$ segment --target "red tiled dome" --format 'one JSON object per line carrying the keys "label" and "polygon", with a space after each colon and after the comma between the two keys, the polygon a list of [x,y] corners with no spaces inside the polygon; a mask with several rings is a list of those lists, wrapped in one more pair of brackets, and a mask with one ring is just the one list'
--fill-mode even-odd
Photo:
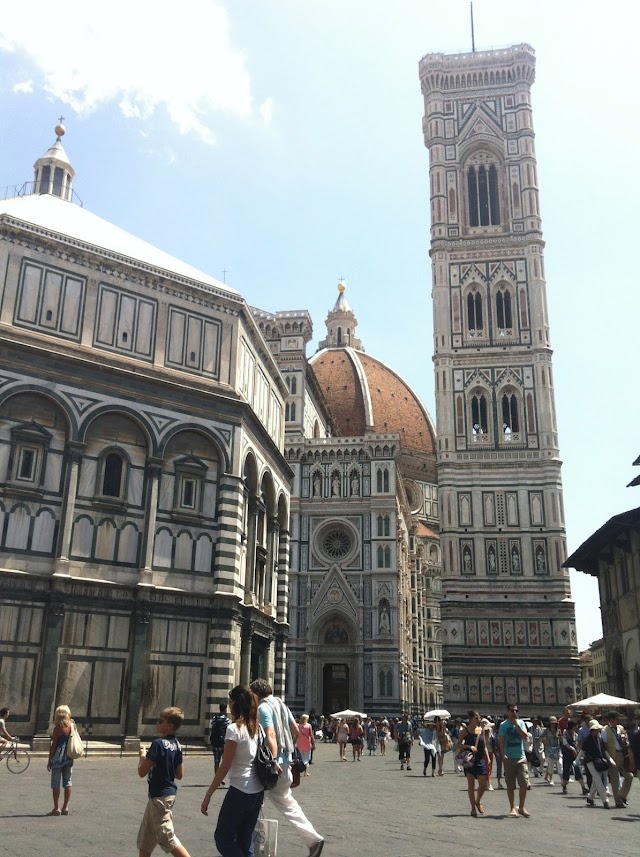
{"label": "red tiled dome", "polygon": [[310,362],[336,423],[341,436],[360,436],[369,431],[380,433],[396,433],[400,435],[402,449],[435,454],[435,430],[429,415],[417,396],[399,376],[384,364],[361,351],[350,348],[325,348],[313,356]]}

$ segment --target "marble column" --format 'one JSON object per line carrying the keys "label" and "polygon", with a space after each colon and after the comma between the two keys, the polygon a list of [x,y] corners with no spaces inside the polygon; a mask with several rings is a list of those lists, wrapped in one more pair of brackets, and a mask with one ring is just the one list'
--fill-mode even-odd
{"label": "marble column", "polygon": [[251,621],[245,621],[242,626],[241,635],[241,650],[240,681],[241,684],[248,685],[251,679],[251,663],[253,627]]}
{"label": "marble column", "polygon": [[146,606],[138,605],[133,614],[131,620],[129,655],[129,679],[125,697],[126,703],[124,749],[131,750],[138,749],[140,745],[139,730],[142,713],[142,703],[144,684],[144,664],[148,649],[148,636],[150,621],[150,612]]}
{"label": "marble column", "polygon": [[151,584],[156,523],[160,482],[163,464],[162,459],[154,458],[148,458],[146,466],[147,482],[145,524],[142,551],[142,561],[139,571],[139,583],[144,584]]}
{"label": "marble column", "polygon": [[43,638],[36,707],[35,733],[31,749],[38,750],[48,750],[50,744],[49,731],[54,705],[58,671],[58,654],[62,639],[64,624],[65,604],[57,599],[51,601],[47,606]]}
{"label": "marble column", "polygon": [[63,511],[61,533],[58,548],[58,557],[55,564],[55,574],[68,576],[69,572],[69,556],[70,552],[77,493],[79,474],[85,444],[75,441],[71,441],[66,444],[65,459],[68,465],[65,488],[64,498],[62,506]]}
{"label": "marble column", "polygon": [[284,698],[285,694],[286,680],[286,654],[287,634],[283,631],[277,631],[275,635],[274,646],[274,671],[273,682],[274,694]]}

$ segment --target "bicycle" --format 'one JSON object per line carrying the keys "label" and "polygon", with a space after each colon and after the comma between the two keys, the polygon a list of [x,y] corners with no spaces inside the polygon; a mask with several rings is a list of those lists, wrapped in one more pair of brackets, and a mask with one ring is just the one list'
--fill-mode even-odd
{"label": "bicycle", "polygon": [[6,758],[7,767],[10,772],[18,774],[23,772],[29,767],[30,761],[30,756],[29,752],[18,747],[18,739],[13,740],[6,748],[0,752],[0,762]]}

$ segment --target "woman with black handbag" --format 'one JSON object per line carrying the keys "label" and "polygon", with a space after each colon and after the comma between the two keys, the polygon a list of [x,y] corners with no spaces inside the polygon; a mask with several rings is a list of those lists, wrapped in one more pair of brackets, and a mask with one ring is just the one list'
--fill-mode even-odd
{"label": "woman with black handbag", "polygon": [[596,804],[594,800],[596,789],[605,809],[610,809],[610,805],[606,791],[608,779],[608,771],[611,764],[611,759],[607,751],[606,745],[601,735],[601,725],[596,719],[589,721],[589,736],[585,738],[582,747],[585,763],[592,776],[592,784],[586,799],[587,805],[592,807]]}
{"label": "woman with black handbag", "polygon": [[207,816],[211,796],[229,773],[230,786],[222,803],[214,836],[216,845],[222,857],[249,857],[252,838],[264,797],[264,788],[257,775],[255,762],[260,738],[258,723],[258,699],[247,687],[238,685],[229,693],[233,721],[227,728],[223,755],[218,770],[201,804],[201,812]]}
{"label": "woman with black handbag", "polygon": [[[488,753],[486,748],[480,716],[477,711],[469,710],[468,715],[468,724],[462,728],[458,736],[457,746],[460,753],[469,754],[469,762],[463,761],[464,771],[467,779],[468,795],[471,806],[471,816],[476,817],[485,813],[481,799],[487,787],[487,774],[489,763]],[[477,792],[475,786],[476,779],[478,783]]]}

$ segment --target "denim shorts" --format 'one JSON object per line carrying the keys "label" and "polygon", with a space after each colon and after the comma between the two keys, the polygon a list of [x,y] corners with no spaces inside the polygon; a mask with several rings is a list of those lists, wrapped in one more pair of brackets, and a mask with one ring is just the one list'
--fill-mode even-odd
{"label": "denim shorts", "polygon": [[51,788],[54,789],[60,788],[61,780],[62,778],[62,785],[64,789],[72,786],[72,772],[73,764],[70,763],[61,768],[51,768]]}

